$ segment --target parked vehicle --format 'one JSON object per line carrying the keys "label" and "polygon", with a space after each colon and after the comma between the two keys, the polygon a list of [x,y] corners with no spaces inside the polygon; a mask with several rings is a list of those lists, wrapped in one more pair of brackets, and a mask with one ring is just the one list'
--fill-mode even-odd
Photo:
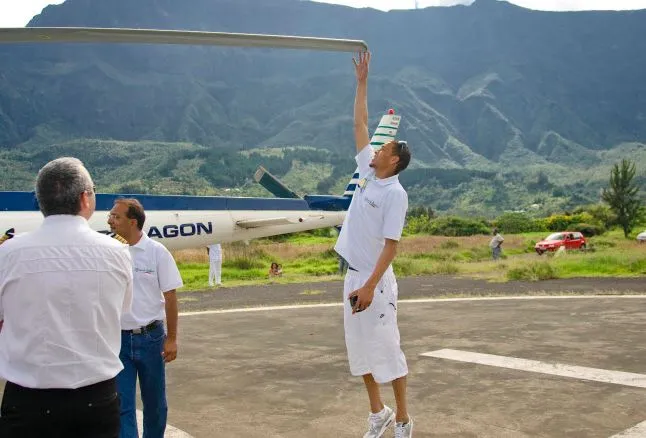
{"label": "parked vehicle", "polygon": [[548,251],[556,251],[563,246],[566,250],[579,249],[586,249],[586,240],[582,233],[578,232],[563,231],[565,232],[552,233],[547,238],[535,244],[535,250],[539,256]]}
{"label": "parked vehicle", "polygon": [[643,232],[637,235],[636,239],[641,243],[642,243],[646,242],[646,231],[643,231]]}

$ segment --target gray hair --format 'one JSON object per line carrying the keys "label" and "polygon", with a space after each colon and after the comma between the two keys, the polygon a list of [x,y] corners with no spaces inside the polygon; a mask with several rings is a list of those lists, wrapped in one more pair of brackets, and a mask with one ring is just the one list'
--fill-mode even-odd
{"label": "gray hair", "polygon": [[39,170],[36,185],[36,195],[41,211],[45,217],[52,215],[77,215],[81,210],[80,196],[83,192],[93,190],[93,183],[91,177],[80,160],[70,157],[62,157],[49,162]]}

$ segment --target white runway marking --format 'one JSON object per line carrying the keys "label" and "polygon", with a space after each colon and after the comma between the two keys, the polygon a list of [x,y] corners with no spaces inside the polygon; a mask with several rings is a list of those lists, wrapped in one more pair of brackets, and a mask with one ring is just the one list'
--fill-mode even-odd
{"label": "white runway marking", "polygon": [[[193,438],[191,435],[181,430],[167,424],[164,436],[164,438]],[[138,428],[139,436],[143,436],[143,414],[141,410],[136,410],[136,415]]]}
{"label": "white runway marking", "polygon": [[638,424],[632,428],[626,430],[609,438],[642,438],[646,436],[646,421]]}
{"label": "white runway marking", "polygon": [[289,310],[311,308],[336,307],[340,307],[342,303],[320,303],[318,304],[288,305],[280,306],[267,306],[243,308],[238,308],[190,312],[182,312],[178,314],[181,316],[205,315],[214,314],[239,313],[281,310]]}
{"label": "white runway marking", "polygon": [[502,356],[447,349],[443,349],[420,354],[421,356],[439,358],[519,370],[599,382],[642,388],[646,388],[646,375],[641,374],[560,364]]}
{"label": "white runway marking", "polygon": [[[400,304],[432,303],[437,304],[460,302],[485,301],[520,301],[543,300],[566,299],[646,299],[646,295],[575,295],[571,296],[563,295],[557,296],[515,296],[493,297],[455,298],[437,298],[407,299],[399,300]],[[341,301],[336,303],[325,303],[277,306],[266,306],[200,311],[179,313],[180,316],[190,316],[215,314],[238,313],[287,310],[294,310],[311,308],[342,307]]]}

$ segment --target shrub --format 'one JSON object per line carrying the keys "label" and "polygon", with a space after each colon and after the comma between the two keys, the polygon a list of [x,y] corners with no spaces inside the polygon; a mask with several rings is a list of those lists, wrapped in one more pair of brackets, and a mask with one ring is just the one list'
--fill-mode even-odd
{"label": "shrub", "polygon": [[507,273],[507,279],[512,280],[538,281],[558,278],[558,274],[551,264],[547,262],[535,263],[522,267],[510,269]]}
{"label": "shrub", "polygon": [[581,207],[575,211],[579,213],[586,212],[591,215],[593,219],[592,223],[600,225],[604,228],[608,229],[615,223],[617,218],[610,208],[610,207],[604,204],[595,204]]}
{"label": "shrub", "polygon": [[447,240],[440,245],[440,248],[445,249],[454,249],[459,247],[459,243],[453,240]]}
{"label": "shrub", "polygon": [[412,216],[407,219],[406,225],[404,231],[407,234],[430,233],[432,219],[427,216]]}
{"label": "shrub", "polygon": [[223,267],[241,269],[245,270],[246,269],[262,268],[266,265],[261,260],[248,257],[233,257],[235,258],[226,259],[223,263]]}
{"label": "shrub", "polygon": [[567,214],[559,215],[553,215],[541,221],[548,231],[571,231],[571,229],[574,224],[584,223],[590,223],[594,221],[594,218],[587,212],[572,215]]}
{"label": "shrub", "polygon": [[412,264],[402,259],[395,259],[393,263],[393,269],[395,273],[398,277],[401,276],[408,276],[413,274],[414,270]]}
{"label": "shrub", "polygon": [[612,248],[616,247],[616,243],[611,241],[605,240],[595,240],[594,242],[594,246],[601,248]]}
{"label": "shrub", "polygon": [[460,236],[468,236],[480,234],[490,235],[490,227],[482,221],[451,216],[448,216],[435,219],[431,222],[429,232],[433,235],[439,235],[455,237]]}
{"label": "shrub", "polygon": [[545,225],[542,221],[533,219],[523,213],[505,213],[495,220],[496,227],[503,233],[516,234],[527,232],[546,231]]}
{"label": "shrub", "polygon": [[405,229],[406,234],[426,233],[427,234],[456,237],[461,236],[468,236],[480,234],[490,234],[490,227],[484,221],[458,217],[452,216],[448,216],[432,219],[427,216],[409,217]]}
{"label": "shrub", "polygon": [[476,261],[487,260],[491,258],[491,249],[488,247],[475,247],[467,250],[461,251],[458,255],[460,257],[454,260],[458,261]]}
{"label": "shrub", "polygon": [[441,262],[433,265],[433,272],[436,274],[440,274],[453,275],[458,273],[459,269],[457,265],[451,262]]}
{"label": "shrub", "polygon": [[597,236],[602,234],[606,231],[604,227],[599,225],[595,225],[583,223],[579,223],[574,225],[570,227],[572,230],[581,232],[585,237],[590,237]]}

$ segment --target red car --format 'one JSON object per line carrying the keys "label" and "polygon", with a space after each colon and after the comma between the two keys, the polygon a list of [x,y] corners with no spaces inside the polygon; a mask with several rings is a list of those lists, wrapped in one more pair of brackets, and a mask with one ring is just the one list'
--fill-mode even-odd
{"label": "red car", "polygon": [[551,234],[545,239],[535,244],[535,250],[539,256],[548,251],[555,251],[564,246],[566,250],[579,249],[585,249],[586,245],[585,237],[579,232],[574,232],[566,231]]}

